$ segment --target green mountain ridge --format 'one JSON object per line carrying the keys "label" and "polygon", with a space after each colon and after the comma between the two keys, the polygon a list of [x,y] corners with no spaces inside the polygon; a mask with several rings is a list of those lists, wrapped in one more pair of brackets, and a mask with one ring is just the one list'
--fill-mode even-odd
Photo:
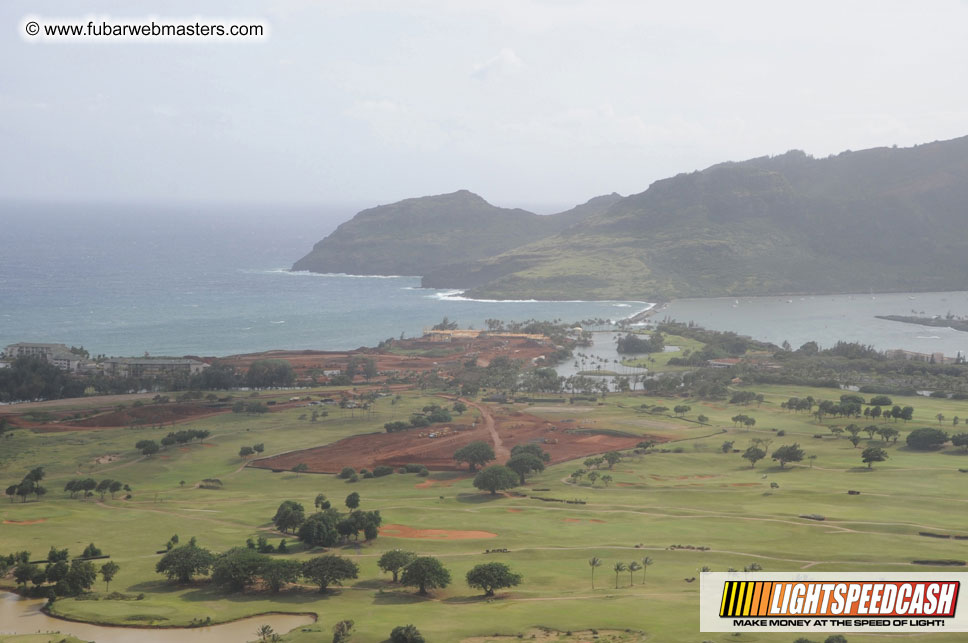
{"label": "green mountain ridge", "polygon": [[[480,253],[460,252],[434,266],[417,266],[425,287],[463,289],[470,297],[505,299],[660,299],[695,296],[947,290],[963,289],[968,279],[968,137],[905,148],[876,148],[818,159],[797,151],[740,162],[731,162],[657,181],[641,194],[601,197],[566,213],[544,217],[520,211],[500,211],[536,236],[515,233],[518,242],[503,248],[486,236],[481,245],[455,214],[453,233],[460,236],[462,247],[473,239]],[[415,242],[409,229],[397,248],[399,253]],[[549,221],[534,226],[532,216]],[[316,247],[338,236],[334,233]]]}
{"label": "green mountain ridge", "polygon": [[543,216],[520,209],[498,208],[466,189],[454,193],[408,199],[362,211],[315,245],[312,251],[293,265],[292,269],[324,273],[341,273],[371,275],[421,275],[454,264],[491,257],[513,248],[557,233],[604,209],[622,197],[615,195],[599,197],[561,214]]}

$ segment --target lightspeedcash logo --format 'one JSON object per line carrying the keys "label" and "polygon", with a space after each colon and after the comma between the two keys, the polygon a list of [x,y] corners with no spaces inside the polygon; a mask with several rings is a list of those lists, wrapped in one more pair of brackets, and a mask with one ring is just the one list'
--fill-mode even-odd
{"label": "lightspeedcash logo", "polygon": [[959,614],[961,581],[966,577],[959,573],[923,573],[905,574],[855,573],[769,574],[705,573],[701,582],[701,629],[708,632],[751,631],[895,632],[968,631],[964,607]]}

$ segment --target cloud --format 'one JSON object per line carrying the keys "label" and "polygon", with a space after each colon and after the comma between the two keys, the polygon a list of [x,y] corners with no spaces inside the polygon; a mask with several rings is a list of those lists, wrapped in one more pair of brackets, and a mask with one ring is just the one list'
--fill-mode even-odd
{"label": "cloud", "polygon": [[474,79],[484,80],[516,74],[525,67],[525,64],[512,48],[503,48],[497,55],[480,64],[476,64],[471,74]]}

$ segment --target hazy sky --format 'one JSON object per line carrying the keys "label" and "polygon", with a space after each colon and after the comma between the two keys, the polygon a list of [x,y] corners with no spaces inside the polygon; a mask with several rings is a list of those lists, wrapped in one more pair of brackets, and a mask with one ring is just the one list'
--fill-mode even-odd
{"label": "hazy sky", "polygon": [[[907,145],[968,135],[968,1],[696,2],[484,0],[212,2],[3,1],[0,17],[0,198],[59,200],[243,201],[267,203],[384,203],[407,197],[469,189],[502,206],[569,205],[606,192],[639,193],[654,180],[726,160],[740,160],[799,148],[817,156],[881,145]],[[116,18],[254,17],[271,25],[271,35],[263,43],[29,43],[21,37],[21,20],[29,14],[46,18],[106,15]]]}

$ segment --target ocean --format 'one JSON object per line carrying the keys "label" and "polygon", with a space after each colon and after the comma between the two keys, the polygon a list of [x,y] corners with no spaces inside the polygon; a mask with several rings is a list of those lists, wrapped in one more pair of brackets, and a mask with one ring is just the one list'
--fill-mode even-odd
{"label": "ocean", "polygon": [[[572,322],[589,318],[623,319],[649,307],[650,303],[631,301],[583,302],[500,302],[467,300],[454,291],[420,289],[418,277],[361,277],[288,272],[288,266],[361,207],[326,207],[47,205],[5,203],[0,208],[0,347],[19,341],[66,343],[110,356],[161,355],[219,356],[276,349],[340,350],[370,345],[391,337],[415,336],[444,317],[481,329],[488,318],[522,321],[531,318]],[[897,348],[954,355],[968,350],[968,334],[948,329],[916,326],[874,319],[874,314],[968,314],[968,292],[683,300],[673,302],[656,317],[668,316],[779,343],[786,339],[796,346],[813,338],[828,347],[840,339],[869,343],[881,349]]]}
{"label": "ocean", "polygon": [[288,272],[288,268],[320,239],[361,208],[268,208],[105,206],[49,206],[3,204],[0,244],[0,347],[19,341],[66,343],[110,356],[167,355],[219,356],[276,349],[339,350],[373,345],[389,337],[416,336],[445,317],[480,329],[488,318],[523,321],[530,318],[575,321],[588,318],[621,319],[649,307],[646,302],[494,302],[466,300],[454,291],[420,289],[418,276],[364,277]]}

